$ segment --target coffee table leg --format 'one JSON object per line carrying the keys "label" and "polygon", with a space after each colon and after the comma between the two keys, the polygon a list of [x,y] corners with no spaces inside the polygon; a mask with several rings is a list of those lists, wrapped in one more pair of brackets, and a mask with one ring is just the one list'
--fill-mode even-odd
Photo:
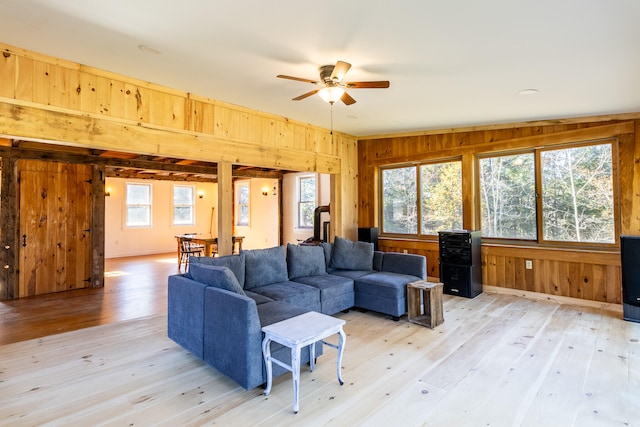
{"label": "coffee table leg", "polygon": [[346,336],[342,328],[340,328],[338,332],[339,336],[338,352],[337,359],[337,374],[340,385],[344,384],[341,373],[341,365],[344,348],[344,345],[346,340]]}
{"label": "coffee table leg", "polygon": [[272,365],[270,349],[270,339],[267,337],[265,337],[262,343],[262,350],[266,368],[267,385],[263,395],[268,396],[270,392],[272,384]]}
{"label": "coffee table leg", "polygon": [[293,389],[294,395],[293,410],[296,415],[299,409],[299,390],[300,368],[300,356],[301,350],[299,346],[294,346],[291,350],[291,364],[293,380]]}
{"label": "coffee table leg", "polygon": [[312,343],[309,347],[309,353],[310,361],[309,365],[310,367],[310,371],[313,372],[315,368],[315,343]]}

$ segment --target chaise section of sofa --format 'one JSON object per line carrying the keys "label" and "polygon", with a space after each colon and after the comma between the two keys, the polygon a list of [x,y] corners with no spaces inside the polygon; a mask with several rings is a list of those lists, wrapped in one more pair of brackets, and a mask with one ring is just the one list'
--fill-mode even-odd
{"label": "chaise section of sofa", "polygon": [[407,303],[406,292],[407,284],[414,281],[426,279],[426,257],[418,255],[386,252],[382,254],[382,264],[380,270],[358,278],[354,280],[355,302],[356,306],[390,315],[396,320],[407,312]]}
{"label": "chaise section of sofa", "polygon": [[426,279],[426,258],[420,255],[373,251],[373,244],[365,242],[353,242],[347,239],[336,237],[333,245],[324,243],[325,254],[331,254],[327,269],[331,275],[340,275],[354,280],[354,305],[359,308],[370,310],[389,315],[395,320],[406,313],[407,309],[406,290],[406,285],[413,281]]}

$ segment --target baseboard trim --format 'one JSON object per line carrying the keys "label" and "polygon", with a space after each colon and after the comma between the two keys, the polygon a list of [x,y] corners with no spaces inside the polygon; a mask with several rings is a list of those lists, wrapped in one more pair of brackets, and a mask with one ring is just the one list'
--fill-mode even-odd
{"label": "baseboard trim", "polygon": [[622,304],[608,303],[581,299],[577,298],[553,295],[529,291],[520,290],[495,286],[491,286],[483,285],[483,292],[518,296],[539,301],[550,301],[555,302],[561,305],[570,305],[587,307],[601,309],[613,312],[620,315],[622,318],[623,308]]}

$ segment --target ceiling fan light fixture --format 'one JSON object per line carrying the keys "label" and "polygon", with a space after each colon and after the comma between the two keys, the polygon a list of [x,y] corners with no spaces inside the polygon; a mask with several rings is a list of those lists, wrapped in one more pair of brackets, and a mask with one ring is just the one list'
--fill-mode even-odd
{"label": "ceiling fan light fixture", "polygon": [[322,89],[318,91],[318,95],[326,102],[332,104],[336,102],[341,99],[341,98],[345,92],[343,88],[335,86],[330,86]]}

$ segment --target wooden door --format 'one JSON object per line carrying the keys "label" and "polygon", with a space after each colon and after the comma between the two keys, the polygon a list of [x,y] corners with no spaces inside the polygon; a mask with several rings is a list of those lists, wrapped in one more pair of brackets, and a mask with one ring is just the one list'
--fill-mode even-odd
{"label": "wooden door", "polygon": [[20,226],[19,265],[19,297],[23,297],[86,287],[91,287],[92,257],[92,241],[90,231],[92,222],[91,165],[80,165],[32,160],[18,160],[19,180],[19,220]]}

